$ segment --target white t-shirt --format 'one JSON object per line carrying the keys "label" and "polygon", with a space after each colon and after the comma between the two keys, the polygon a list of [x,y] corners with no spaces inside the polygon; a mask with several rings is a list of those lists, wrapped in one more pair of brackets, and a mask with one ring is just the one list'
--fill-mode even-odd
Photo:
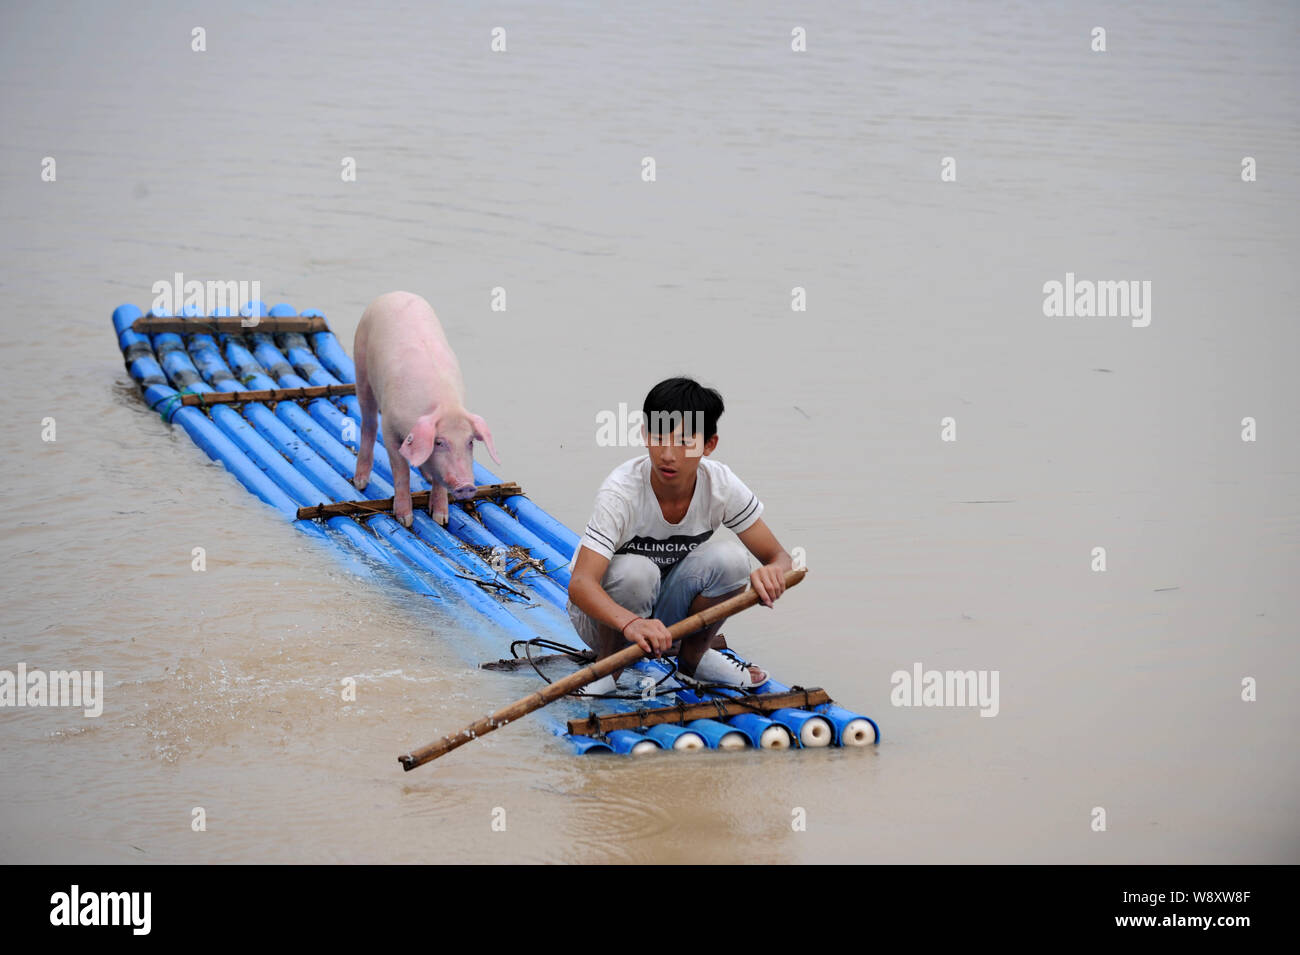
{"label": "white t-shirt", "polygon": [[617,554],[631,553],[644,555],[654,561],[665,576],[676,563],[709,538],[721,523],[737,534],[747,529],[763,514],[763,505],[729,467],[708,457],[701,458],[694,493],[688,509],[680,523],[671,524],[665,520],[651,484],[651,460],[647,453],[624,463],[612,471],[598,490],[592,516],[579,543],[611,560]]}

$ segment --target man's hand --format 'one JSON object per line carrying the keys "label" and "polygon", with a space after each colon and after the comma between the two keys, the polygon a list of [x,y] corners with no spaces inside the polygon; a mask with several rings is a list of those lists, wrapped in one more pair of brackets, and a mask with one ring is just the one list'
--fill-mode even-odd
{"label": "man's hand", "polygon": [[673,642],[673,638],[667,627],[660,620],[653,618],[638,618],[625,627],[623,634],[629,641],[635,643],[648,655],[657,657],[670,648]]}
{"label": "man's hand", "polygon": [[759,567],[750,574],[750,583],[763,605],[770,608],[786,589],[784,571],[776,562]]}

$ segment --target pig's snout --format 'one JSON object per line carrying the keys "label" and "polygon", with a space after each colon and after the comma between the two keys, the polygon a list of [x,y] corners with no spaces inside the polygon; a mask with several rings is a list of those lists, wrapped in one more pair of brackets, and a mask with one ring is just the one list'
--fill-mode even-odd
{"label": "pig's snout", "polygon": [[472,483],[458,485],[450,491],[453,500],[460,501],[468,500],[474,496],[476,489],[476,485]]}

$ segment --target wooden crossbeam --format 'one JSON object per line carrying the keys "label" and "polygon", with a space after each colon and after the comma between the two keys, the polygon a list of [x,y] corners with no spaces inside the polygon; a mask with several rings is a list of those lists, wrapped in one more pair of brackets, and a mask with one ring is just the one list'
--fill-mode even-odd
{"label": "wooden crossbeam", "polygon": [[[296,515],[300,519],[323,518],[340,515],[366,515],[380,513],[391,513],[393,506],[393,497],[389,498],[327,504],[299,508]],[[500,498],[524,494],[516,482],[505,482],[498,484],[484,485],[477,487],[474,496],[465,502],[489,499],[495,500]],[[410,494],[413,510],[427,510],[430,491],[420,491]]]}
{"label": "wooden crossbeam", "polygon": [[194,317],[159,316],[147,315],[136,319],[131,328],[139,334],[172,332],[181,334],[204,333],[245,334],[255,332],[295,332],[306,333],[330,331],[325,318],[318,316],[248,316]]}
{"label": "wooden crossbeam", "polygon": [[568,733],[580,735],[600,735],[616,729],[637,729],[641,727],[665,723],[682,723],[695,719],[737,715],[758,710],[766,712],[788,707],[803,707],[833,702],[826,691],[821,688],[748,696],[737,701],[719,697],[706,702],[649,708],[628,713],[590,714],[587,718],[568,721]]}
{"label": "wooden crossbeam", "polygon": [[355,383],[344,384],[256,390],[248,390],[240,392],[211,392],[199,394],[185,394],[181,396],[181,404],[188,406],[210,406],[216,404],[236,404],[250,402],[272,402],[305,398],[314,398],[355,394]]}

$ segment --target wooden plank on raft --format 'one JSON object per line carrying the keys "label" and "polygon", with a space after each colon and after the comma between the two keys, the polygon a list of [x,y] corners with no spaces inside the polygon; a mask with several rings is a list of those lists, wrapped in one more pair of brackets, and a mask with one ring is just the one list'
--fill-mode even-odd
{"label": "wooden plank on raft", "polygon": [[253,332],[291,332],[308,333],[330,331],[325,318],[318,316],[247,316],[191,317],[159,316],[147,315],[136,319],[131,329],[140,334],[169,332],[181,334],[206,333],[246,334]]}
{"label": "wooden plank on raft", "polygon": [[199,394],[182,394],[181,399],[182,404],[188,406],[208,406],[216,404],[233,404],[249,402],[272,402],[305,398],[315,398],[355,394],[355,383],[257,390],[248,390],[240,392],[211,392]]}
{"label": "wooden plank on raft", "polygon": [[[299,508],[297,512],[297,519],[325,518],[340,515],[365,515],[379,513],[391,513],[393,506],[393,497],[382,499],[333,503]],[[473,497],[459,503],[482,500],[491,500],[523,494],[519,485],[514,482],[478,486]],[[427,510],[430,491],[419,491],[410,494],[413,510]]]}
{"label": "wooden plank on raft", "polygon": [[749,696],[740,699],[719,697],[706,702],[649,708],[630,713],[590,714],[587,718],[568,721],[568,734],[599,735],[617,729],[637,729],[641,727],[665,723],[681,723],[698,718],[718,718],[760,711],[765,712],[790,707],[799,708],[833,702],[826,691],[820,688],[810,688],[806,690],[792,690],[787,692]]}

